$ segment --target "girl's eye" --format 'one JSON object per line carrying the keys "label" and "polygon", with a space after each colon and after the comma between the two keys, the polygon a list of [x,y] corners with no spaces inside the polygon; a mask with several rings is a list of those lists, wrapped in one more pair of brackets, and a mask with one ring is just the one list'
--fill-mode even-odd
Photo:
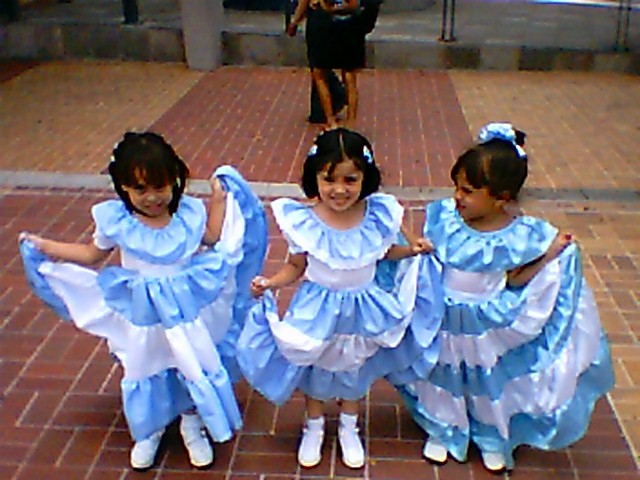
{"label": "girl's eye", "polygon": [[347,184],[352,184],[357,182],[357,177],[347,177],[346,176],[345,181]]}
{"label": "girl's eye", "polygon": [[333,183],[334,180],[333,177],[329,176],[323,176],[322,179],[325,182],[329,183]]}

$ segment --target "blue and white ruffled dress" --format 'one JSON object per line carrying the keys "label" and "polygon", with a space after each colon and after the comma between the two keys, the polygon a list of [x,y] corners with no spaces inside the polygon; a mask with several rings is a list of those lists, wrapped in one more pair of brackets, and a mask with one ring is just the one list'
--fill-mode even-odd
{"label": "blue and white ruffled dress", "polygon": [[279,199],[272,203],[274,217],[289,245],[291,254],[307,253],[306,277],[292,299],[284,317],[280,319],[273,295],[267,290],[262,300],[250,310],[238,346],[238,361],[245,377],[251,385],[273,403],[283,404],[297,388],[314,399],[323,400],[336,398],[355,400],[362,398],[375,380],[395,372],[414,375],[414,379],[427,375],[437,359],[437,346],[434,342],[440,319],[439,315],[413,323],[411,314],[415,304],[419,261],[408,262],[393,292],[384,291],[374,280],[376,265],[397,238],[404,210],[393,197],[385,194],[373,194],[366,199],[367,207],[363,221],[356,227],[346,230],[334,230],[318,218],[312,206],[289,199]]}
{"label": "blue and white ruffled dress", "polygon": [[451,198],[428,205],[424,234],[436,245],[436,255],[442,264],[446,311],[439,337],[441,348],[439,361],[427,380],[399,387],[415,419],[429,435],[439,439],[458,461],[466,460],[469,442],[473,441],[482,451],[503,453],[509,468],[513,466],[513,449],[523,444],[546,450],[562,449],[585,435],[596,400],[613,387],[614,379],[608,343],[600,323],[593,295],[583,276],[579,250],[573,243],[556,259],[550,262],[523,288],[513,289],[506,286],[506,271],[534,260],[546,252],[557,233],[556,229],[545,221],[526,216],[518,217],[506,228],[493,232],[479,232],[467,226],[459,215]]}
{"label": "blue and white ruffled dress", "polygon": [[[87,332],[106,339],[112,354],[122,363],[124,374],[121,384],[124,412],[133,438],[138,441],[165,427],[180,414],[195,406],[214,440],[226,441],[243,425],[231,381],[220,354],[224,350],[235,357],[235,346],[248,305],[248,280],[240,269],[245,268],[250,275],[261,270],[266,246],[266,226],[263,208],[244,180],[231,167],[222,167],[215,172],[227,191],[225,216],[220,241],[210,248],[203,249],[201,244],[207,221],[206,205],[200,200],[184,194],[169,224],[161,229],[148,228],[129,212],[120,200],[105,201],[91,208],[95,225],[94,244],[105,251],[119,246],[122,266],[107,266],[98,272],[72,263],[53,262],[26,240],[20,246],[26,276],[35,293],[61,316]],[[251,221],[252,240],[247,240],[248,221]]]}

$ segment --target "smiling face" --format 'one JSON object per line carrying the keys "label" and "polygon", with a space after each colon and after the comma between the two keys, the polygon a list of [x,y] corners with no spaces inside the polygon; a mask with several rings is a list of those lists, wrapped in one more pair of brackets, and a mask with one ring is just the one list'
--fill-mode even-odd
{"label": "smiling face", "polygon": [[491,227],[501,222],[506,214],[504,208],[506,201],[490,195],[488,187],[483,187],[479,188],[473,187],[466,177],[464,170],[460,170],[455,180],[455,185],[454,198],[456,203],[456,207],[463,220],[469,225],[481,229],[484,227]]}
{"label": "smiling face", "polygon": [[122,185],[122,189],[127,193],[131,202],[136,209],[144,215],[150,218],[158,218],[169,215],[169,205],[173,197],[173,189],[172,185],[158,186],[154,186],[147,184],[142,175],[137,171],[135,177],[138,181],[133,185]]}
{"label": "smiling face", "polygon": [[359,200],[364,176],[362,171],[357,168],[352,160],[347,159],[335,165],[335,168],[331,171],[331,164],[327,164],[323,169],[318,172],[317,179],[318,190],[320,199],[327,207],[336,212],[342,212],[347,210],[354,206]]}

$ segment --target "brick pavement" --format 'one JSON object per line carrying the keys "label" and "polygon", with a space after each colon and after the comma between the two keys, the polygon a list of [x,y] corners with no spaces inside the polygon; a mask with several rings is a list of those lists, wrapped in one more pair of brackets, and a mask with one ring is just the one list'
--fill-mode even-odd
{"label": "brick pavement", "polygon": [[[111,193],[86,181],[87,189],[70,186],[69,173],[91,174],[85,179],[100,179],[112,144],[126,128],[152,128],[168,136],[189,163],[197,180],[207,177],[220,162],[235,163],[250,181],[295,183],[303,153],[318,129],[305,123],[308,75],[299,69],[227,68],[208,74],[190,72],[181,65],[76,62],[44,64],[1,68],[0,99],[0,215],[3,227],[0,233],[0,385],[2,389],[0,444],[0,477],[10,479],[54,479],[203,478],[218,479],[368,478],[489,479],[475,454],[468,463],[434,468],[419,459],[422,435],[399,404],[396,394],[382,382],[375,385],[364,406],[364,431],[370,455],[363,471],[347,471],[336,457],[335,410],[331,419],[323,463],[315,469],[300,471],[294,457],[303,407],[300,397],[277,410],[241,383],[237,388],[247,426],[235,439],[216,448],[218,460],[211,472],[197,472],[190,469],[174,428],[167,435],[159,468],[142,475],[127,471],[128,438],[118,398],[119,369],[112,364],[104,344],[62,323],[30,293],[23,278],[15,243],[17,232],[27,229],[70,241],[89,237],[88,207]],[[371,138],[388,187],[396,187],[400,197],[429,199],[445,194],[449,166],[456,153],[471,141],[471,133],[489,119],[510,119],[529,134],[532,174],[522,207],[578,234],[585,253],[585,272],[595,292],[604,325],[611,339],[617,375],[616,388],[598,407],[587,436],[571,449],[550,453],[519,449],[513,478],[545,478],[583,480],[640,478],[634,458],[640,451],[640,316],[640,245],[639,157],[640,87],[637,77],[576,73],[507,73],[399,71],[375,70],[361,74],[362,113],[359,128]],[[272,222],[268,269],[276,268],[285,250]],[[421,224],[423,201],[408,202],[413,225]],[[11,171],[25,174],[22,187],[10,185]],[[37,188],[30,187],[29,176],[46,181]]]}

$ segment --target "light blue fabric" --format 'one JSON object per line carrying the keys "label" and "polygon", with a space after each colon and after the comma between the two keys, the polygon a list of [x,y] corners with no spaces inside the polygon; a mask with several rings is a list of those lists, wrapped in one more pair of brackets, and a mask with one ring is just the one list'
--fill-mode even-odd
{"label": "light blue fabric", "polygon": [[175,275],[156,277],[145,277],[135,271],[116,266],[105,267],[99,274],[98,282],[103,292],[104,298],[109,307],[121,314],[136,326],[149,326],[161,323],[165,328],[170,328],[180,323],[190,323],[197,317],[200,310],[214,301],[222,288],[231,268],[224,255],[217,245],[197,255]]}
{"label": "light blue fabric", "polygon": [[143,440],[155,432],[167,426],[179,415],[197,406],[198,413],[214,440],[220,442],[229,440],[235,431],[240,429],[242,425],[241,415],[236,401],[231,383],[226,371],[222,369],[215,373],[205,373],[200,381],[189,381],[176,369],[169,369],[145,379],[137,381],[122,380],[121,384],[124,412],[133,438],[137,441]]}
{"label": "light blue fabric", "polygon": [[[513,467],[513,450],[524,443],[545,450],[563,448],[580,439],[586,432],[595,402],[614,386],[614,377],[608,344],[591,303],[591,293],[583,277],[580,253],[575,244],[570,244],[559,256],[559,289],[550,313],[538,331],[527,331],[524,342],[513,347],[513,326],[521,313],[528,308],[529,288],[505,288],[487,300],[476,303],[461,301],[445,296],[445,313],[439,336],[464,339],[465,345],[474,345],[491,335],[491,344],[482,343],[483,348],[494,348],[499,354],[496,362],[490,368],[468,363],[445,363],[441,358],[426,380],[434,388],[447,393],[467,405],[468,430],[448,424],[430,412],[436,406],[420,403],[415,390],[420,388],[420,383],[396,385],[416,421],[429,435],[439,439],[458,461],[466,460],[469,441],[475,442],[483,451],[504,453],[508,467]],[[543,255],[557,234],[557,230],[544,221],[528,217],[517,218],[510,226],[496,232],[478,232],[466,226],[455,210],[455,203],[449,199],[428,205],[424,234],[435,244],[437,258],[444,266],[471,272],[500,272],[528,262]],[[579,331],[600,337],[593,339],[600,349],[588,354],[594,358],[576,380],[571,372],[558,367],[550,377],[549,369],[558,358],[566,358],[575,365],[575,350],[570,349],[571,340],[575,342]],[[505,439],[495,426],[479,421],[473,402],[490,399],[494,407],[514,403],[522,409],[508,416],[508,435]],[[552,411],[538,415],[530,414],[525,408],[547,412],[545,405],[557,405],[559,388],[544,392],[530,391],[527,383],[521,380],[530,378],[548,378],[552,385],[578,383],[574,390],[569,390],[570,398]],[[465,352],[458,352],[458,357],[465,359]],[[539,406],[536,402],[539,397],[544,399]],[[469,352],[476,359],[477,352]]]}
{"label": "light blue fabric", "polygon": [[449,266],[471,272],[507,271],[535,260],[546,252],[557,233],[557,229],[544,220],[526,216],[517,217],[511,224],[501,230],[490,232],[479,232],[466,225],[455,207],[455,201],[451,198],[431,203],[427,207],[427,216],[423,233],[435,246],[435,254],[441,262]]}
{"label": "light blue fabric", "polygon": [[92,213],[98,232],[107,238],[121,249],[130,253],[148,263],[169,264],[175,263],[194,254],[200,246],[206,226],[206,211],[202,201],[187,195],[182,195],[178,208],[169,224],[161,229],[148,227],[141,222],[127,210],[123,202],[119,200],[109,200],[95,205],[92,209]]}
{"label": "light blue fabric", "polygon": [[34,293],[60,317],[67,321],[72,321],[67,308],[63,301],[53,292],[45,278],[39,273],[38,269],[42,262],[48,260],[48,257],[40,251],[29,241],[21,241],[19,247],[23,264],[23,268],[29,285]]}
{"label": "light blue fabric", "polygon": [[[556,410],[552,415],[538,416],[522,413],[512,416],[509,428],[513,435],[504,440],[495,427],[480,423],[470,416],[470,430],[464,430],[444,423],[433,417],[424,407],[407,385],[397,386],[406,406],[419,426],[431,436],[439,439],[447,448],[449,452],[456,460],[463,462],[467,460],[469,442],[472,441],[487,451],[504,453],[509,469],[514,467],[513,451],[520,445],[528,445],[539,449],[551,451],[565,448],[578,441],[586,434],[596,402],[613,387],[613,368],[607,339],[603,334],[600,345],[599,357],[586,372],[582,374],[578,380],[576,392],[569,402]],[[538,392],[531,392],[535,396]]]}
{"label": "light blue fabric", "polygon": [[[249,306],[248,284],[252,276],[261,269],[266,249],[266,222],[262,205],[236,171],[226,166],[216,172],[226,190],[232,192],[240,207],[247,229],[242,249],[244,254],[238,266],[228,258],[223,244],[217,244],[200,252],[207,216],[203,201],[184,195],[168,226],[160,229],[148,228],[130,214],[121,201],[105,201],[93,207],[92,212],[96,226],[96,236],[149,264],[167,266],[168,274],[147,276],[135,271],[114,266],[106,267],[97,273],[96,286],[86,291],[103,292],[95,303],[105,306],[96,309],[101,318],[83,318],[82,322],[109,341],[111,329],[130,323],[138,341],[135,345],[128,345],[120,328],[114,333],[125,372],[122,388],[124,411],[133,437],[139,441],[167,425],[180,414],[195,406],[215,441],[226,441],[242,424],[228,371],[222,365],[214,371],[198,371],[199,345],[190,345],[191,353],[174,350],[169,345],[187,341],[187,332],[193,330],[209,335],[213,317],[196,321],[203,308],[214,304],[227,278],[235,278],[238,295],[228,307],[234,312],[232,324],[221,344],[222,357],[215,349],[208,353],[208,364],[234,365],[234,345],[243,322],[243,314]],[[191,381],[177,368],[167,368],[145,378],[127,376],[129,358],[126,349],[135,347],[138,360],[144,353],[145,345],[139,342],[146,335],[143,330],[148,328],[155,342],[162,342],[162,331],[158,331],[159,326],[165,329],[187,328],[175,338],[166,337],[167,344],[156,343],[173,355],[190,368]],[[20,244],[26,274],[35,293],[63,317],[70,317],[63,298],[54,293],[46,278],[37,270],[46,261],[56,275],[56,283],[65,282],[64,272],[28,242]],[[161,365],[164,360],[155,351],[148,354],[155,357],[150,365]],[[233,268],[242,268],[236,275],[229,276]],[[64,289],[64,295],[74,295],[73,289]],[[212,341],[203,338],[202,346]]]}
{"label": "light blue fabric", "polygon": [[250,292],[250,284],[252,279],[262,271],[267,249],[268,239],[267,221],[265,211],[262,203],[241,175],[233,168],[229,166],[221,166],[214,172],[214,176],[219,179],[226,191],[231,192],[239,205],[246,223],[247,233],[244,238],[242,247],[243,257],[240,263],[236,267],[235,279],[236,283],[236,294],[233,306],[233,320],[225,337],[217,346],[224,365],[233,381],[237,382],[242,377],[236,358],[236,345],[248,311],[253,302]]}
{"label": "light blue fabric", "polygon": [[396,240],[402,218],[402,208],[394,197],[386,194],[376,193],[366,198],[366,211],[362,224],[347,230],[339,230],[327,227],[315,214],[311,205],[285,198],[276,200],[271,204],[275,214],[280,216],[285,223],[281,228],[292,253],[311,252],[320,261],[332,268],[341,269],[359,268],[381,259],[390,245]]}
{"label": "light blue fabric", "polygon": [[[314,364],[306,365],[294,364],[284,356],[273,335],[267,318],[278,318],[278,307],[271,292],[266,292],[262,300],[250,310],[238,344],[238,361],[245,377],[252,386],[272,402],[282,405],[297,388],[312,397],[321,400],[336,398],[355,400],[362,398],[375,380],[395,372],[407,379],[423,378],[433,366],[437,357],[435,337],[442,314],[422,319],[407,328],[404,336],[394,348],[380,347],[360,365],[351,369],[331,369]],[[410,306],[403,303],[395,291],[384,291],[374,280],[360,287],[347,289],[332,289],[306,279],[301,283],[281,321],[290,325],[298,334],[310,339],[331,343],[338,335],[377,342],[379,337],[407,323],[415,299],[409,299]],[[311,207],[289,199],[281,199],[273,203],[275,215],[292,252],[305,252],[333,268],[336,275],[349,275],[348,270],[373,265],[397,238],[403,211],[394,198],[380,193],[369,197],[365,216],[360,226],[344,231],[335,230],[327,226],[316,216]]]}
{"label": "light blue fabric", "polygon": [[[427,378],[436,364],[440,350],[440,343],[437,335],[441,328],[445,305],[443,300],[444,296],[441,283],[441,270],[440,265],[432,254],[420,257],[420,265],[415,303],[412,313],[411,322],[400,348],[380,351],[380,356],[389,356],[388,361],[397,366],[394,370],[384,377],[394,385],[400,385]],[[400,359],[397,357],[406,353],[413,358]],[[397,278],[393,281],[397,284]],[[416,351],[420,353],[416,357]]]}

